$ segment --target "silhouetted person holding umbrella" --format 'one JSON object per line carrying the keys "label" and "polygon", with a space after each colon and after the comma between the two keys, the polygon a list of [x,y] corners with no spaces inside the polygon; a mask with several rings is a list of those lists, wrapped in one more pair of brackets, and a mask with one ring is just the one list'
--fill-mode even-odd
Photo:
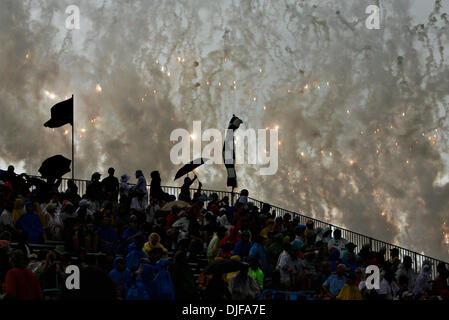
{"label": "silhouetted person holding umbrella", "polygon": [[184,183],[182,187],[181,186],[181,191],[179,196],[179,200],[184,201],[189,203],[191,202],[190,187],[195,181],[197,178],[196,174],[194,177],[194,179],[190,179],[190,177],[186,177],[184,180]]}

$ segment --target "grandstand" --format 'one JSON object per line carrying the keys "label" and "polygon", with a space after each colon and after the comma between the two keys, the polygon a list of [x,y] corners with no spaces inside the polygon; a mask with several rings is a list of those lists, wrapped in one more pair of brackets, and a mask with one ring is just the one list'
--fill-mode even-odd
{"label": "grandstand", "polygon": [[[431,262],[432,270],[432,276],[435,277],[437,273],[436,267],[440,262],[449,263],[419,253],[387,242],[340,227],[328,222],[323,221],[307,216],[302,213],[295,212],[270,204],[272,209],[276,212],[276,216],[283,216],[289,213],[292,217],[297,216],[300,224],[306,224],[306,221],[313,220],[315,227],[327,228],[328,226],[332,231],[339,228],[342,232],[342,237],[355,244],[360,248],[365,244],[369,244],[373,251],[377,251],[382,248],[386,248],[386,260],[390,259],[390,250],[394,248],[399,249],[399,258],[402,260],[404,256],[411,256],[414,270],[420,270],[423,262],[427,260]],[[226,191],[220,191],[208,189],[202,189],[202,192],[208,196],[215,192],[220,199],[226,196],[232,199],[239,194]],[[74,179],[77,186],[79,194],[84,194],[89,180],[79,179]],[[170,186],[162,186],[163,191],[169,194],[174,195],[178,198],[181,188]],[[261,210],[264,202],[250,197],[247,199]],[[48,242],[44,245],[34,245],[37,247],[48,248],[52,248],[61,243],[53,242]],[[61,192],[67,188],[67,182],[72,179],[63,178],[59,188]],[[204,261],[199,261],[194,267],[202,266]],[[196,191],[192,187],[191,192]],[[148,184],[148,191],[150,187]]]}

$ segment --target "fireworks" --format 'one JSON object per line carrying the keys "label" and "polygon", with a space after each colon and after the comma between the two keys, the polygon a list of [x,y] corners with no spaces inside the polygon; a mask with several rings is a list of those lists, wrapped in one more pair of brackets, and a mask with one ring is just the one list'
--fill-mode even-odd
{"label": "fireworks", "polygon": [[48,91],[46,90],[44,91],[46,96],[52,100],[55,100],[56,98],[56,94]]}

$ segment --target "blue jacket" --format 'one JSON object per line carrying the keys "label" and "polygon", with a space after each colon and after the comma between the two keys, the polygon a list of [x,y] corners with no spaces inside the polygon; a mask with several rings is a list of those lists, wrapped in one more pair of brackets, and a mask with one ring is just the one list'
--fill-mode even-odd
{"label": "blue jacket", "polygon": [[271,266],[268,261],[267,256],[266,249],[259,243],[254,243],[251,248],[249,252],[249,256],[254,256],[260,260],[262,264],[262,271],[266,274],[270,272],[271,270]]}
{"label": "blue jacket", "polygon": [[26,231],[29,235],[29,244],[38,244],[44,242],[43,235],[43,228],[40,219],[38,215],[33,213],[23,213],[19,218],[16,223],[16,228]]}
{"label": "blue jacket", "polygon": [[132,271],[138,269],[140,265],[140,261],[142,258],[146,258],[146,256],[142,249],[137,249],[134,242],[128,248],[128,254],[126,257],[127,264],[127,268]]}
{"label": "blue jacket", "polygon": [[242,258],[244,258],[248,257],[252,245],[249,241],[245,241],[241,240],[242,241],[237,242],[234,248],[234,252],[233,250],[234,255],[238,255]]}
{"label": "blue jacket", "polygon": [[132,277],[131,276],[131,271],[127,268],[121,272],[116,269],[117,262],[120,258],[115,258],[114,263],[114,269],[110,271],[109,275],[112,279],[116,285],[117,287],[121,285],[123,281],[125,292],[125,296],[131,284]]}

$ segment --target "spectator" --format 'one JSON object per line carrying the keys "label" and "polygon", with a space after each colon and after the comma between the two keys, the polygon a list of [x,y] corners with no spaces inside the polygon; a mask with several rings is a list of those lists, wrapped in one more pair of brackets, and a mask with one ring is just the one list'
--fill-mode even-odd
{"label": "spectator", "polygon": [[331,227],[328,227],[324,229],[322,237],[322,242],[328,244],[329,241],[332,240],[332,231]]}
{"label": "spectator", "polygon": [[141,259],[145,258],[146,256],[142,249],[144,244],[144,242],[141,237],[137,237],[135,241],[130,244],[128,248],[128,253],[126,257],[126,261],[127,263],[126,265],[129,270],[133,272],[137,270],[139,268]]}
{"label": "spectator", "polygon": [[335,299],[338,295],[346,282],[346,275],[345,277],[346,268],[344,264],[339,264],[336,269],[336,273],[330,275],[328,279],[323,283],[322,287],[324,296],[329,298],[331,299]]}
{"label": "spectator", "polygon": [[24,209],[25,203],[22,199],[18,198],[14,200],[14,207],[12,211],[12,219],[15,226],[20,216],[25,213],[25,207]]}
{"label": "spectator", "polygon": [[272,268],[268,261],[266,249],[263,247],[262,242],[264,241],[264,237],[258,236],[252,246],[249,253],[249,256],[254,256],[258,259],[261,264],[263,273],[265,274],[269,274]]}
{"label": "spectator", "polygon": [[147,202],[145,199],[145,193],[143,192],[139,189],[138,189],[134,192],[135,196],[135,197],[132,198],[131,203],[130,210],[131,208],[131,213],[137,217],[139,222],[141,223],[145,221],[146,219],[146,214]]}
{"label": "spectator", "polygon": [[122,257],[118,257],[114,259],[114,269],[110,271],[109,275],[115,283],[117,290],[117,294],[119,298],[123,299],[126,297],[128,289],[131,285],[132,275],[130,270],[126,266],[126,260]]}
{"label": "spectator", "polygon": [[66,196],[67,197],[72,200],[73,200],[74,197],[78,196],[78,188],[75,183],[74,180],[69,180],[67,183],[67,188],[65,192]]}
{"label": "spectator", "polygon": [[362,294],[361,294],[359,289],[356,284],[356,279],[357,279],[354,273],[352,273],[346,278],[346,282],[343,286],[336,298],[338,300],[363,300]]}
{"label": "spectator", "polygon": [[17,221],[16,226],[17,229],[27,232],[29,235],[29,240],[31,244],[38,244],[44,242],[43,235],[43,227],[40,220],[38,215],[33,212],[33,202],[27,202],[25,206],[25,213],[21,215]]}
{"label": "spectator", "polygon": [[27,300],[42,300],[43,295],[38,278],[31,270],[27,269],[28,262],[24,253],[20,250],[15,250],[11,253],[10,262],[12,267],[6,275],[4,287],[4,291],[6,299]]}
{"label": "spectator", "polygon": [[151,176],[150,194],[150,198],[154,198],[160,200],[164,200],[167,198],[167,194],[162,190],[161,185],[161,179],[159,171],[153,171],[150,176]]}
{"label": "spectator", "polygon": [[394,298],[397,294],[399,290],[399,288],[397,284],[394,276],[394,272],[390,269],[388,267],[388,269],[384,271],[384,274],[380,283],[380,288],[376,291],[379,296],[380,299],[391,300],[395,299]]}
{"label": "spectator", "polygon": [[13,213],[12,215],[13,209],[13,203],[10,201],[8,201],[0,217],[0,230],[10,231],[14,232],[15,230],[13,219]]}
{"label": "spectator", "polygon": [[291,244],[301,250],[306,243],[306,239],[304,235],[306,228],[306,226],[302,225],[298,225],[295,230],[295,238],[292,242]]}
{"label": "spectator", "polygon": [[101,182],[100,183],[101,174],[97,172],[96,171],[93,175],[92,173],[91,181],[89,185],[87,186],[86,190],[86,194],[88,198],[96,208],[100,208],[104,199],[103,188]]}
{"label": "spectator", "polygon": [[423,264],[420,274],[417,276],[413,291],[414,297],[415,299],[419,299],[422,296],[431,292],[432,288],[431,269],[431,265],[430,261],[426,260]]}
{"label": "spectator", "polygon": [[449,299],[449,289],[448,282],[447,280],[449,276],[449,272],[444,262],[440,262],[437,266],[437,269],[438,275],[432,284],[432,291],[434,295],[439,296],[446,299]]}
{"label": "spectator", "polygon": [[245,230],[242,234],[241,236],[241,240],[235,244],[233,254],[236,255],[240,256],[241,259],[245,261],[248,256],[249,252],[251,248],[251,244],[249,240],[250,236],[249,232]]}
{"label": "spectator", "polygon": [[262,270],[261,270],[259,266],[259,262],[257,258],[253,256],[249,256],[248,259],[249,269],[248,274],[254,278],[257,282],[261,291],[263,290],[264,284],[264,274]]}
{"label": "spectator", "polygon": [[314,224],[312,220],[308,220],[306,223],[306,229],[304,233],[304,235],[306,238],[310,235],[316,236],[316,232],[314,228]]}
{"label": "spectator", "polygon": [[[142,171],[143,170],[136,170],[136,171],[135,175],[137,180],[137,184],[132,188],[132,193],[134,193],[139,190],[142,195],[143,201],[142,207],[146,208],[148,205],[148,200],[147,183]],[[132,199],[135,196],[131,196]]]}
{"label": "spectator", "polygon": [[45,211],[46,212],[44,215],[45,219],[44,228],[47,239],[55,241],[59,241],[63,239],[62,238],[63,223],[59,215],[56,214],[56,204],[52,203],[51,203],[46,206]]}
{"label": "spectator", "polygon": [[184,180],[184,183],[181,188],[181,191],[179,195],[179,200],[184,201],[188,203],[192,202],[191,201],[190,188],[197,178],[197,177],[195,174],[193,180],[188,177],[187,176]]}
{"label": "spectator", "polygon": [[407,290],[411,292],[413,291],[415,283],[416,278],[416,274],[412,267],[412,260],[410,256],[405,256],[403,259],[403,263],[399,266],[398,270],[396,273],[396,279],[403,277],[407,279]]}
{"label": "spectator", "polygon": [[226,229],[223,227],[218,227],[216,233],[214,233],[212,238],[210,242],[209,243],[207,250],[207,256],[209,263],[212,263],[214,260],[219,254],[220,248],[219,244],[220,240],[224,238],[226,233]]}
{"label": "spectator", "polygon": [[104,217],[102,224],[98,228],[98,234],[99,248],[101,252],[110,253],[114,253],[118,251],[117,246],[118,248],[118,235],[113,226],[109,217]]}
{"label": "spectator", "polygon": [[275,235],[273,239],[273,243],[267,248],[267,254],[269,261],[270,264],[274,265],[277,261],[279,256],[283,250],[283,241],[284,237],[283,237],[282,233],[280,233]]}
{"label": "spectator", "polygon": [[350,271],[352,273],[356,272],[355,271],[358,267],[358,265],[356,261],[354,252],[350,251],[347,251],[346,256],[342,261]]}
{"label": "spectator", "polygon": [[161,258],[163,259],[167,259],[168,257],[168,252],[166,248],[161,244],[161,238],[158,233],[157,233],[152,232],[148,238],[148,242],[146,242],[143,248],[144,253],[148,256],[149,256],[150,251],[154,248],[158,248],[162,249],[162,254]]}
{"label": "spectator", "polygon": [[118,179],[114,176],[115,172],[115,169],[111,167],[108,171],[109,176],[103,179],[101,183],[102,185],[102,190],[104,195],[104,199],[107,203],[111,203],[114,211],[117,209],[119,190],[119,183]]}
{"label": "spectator", "polygon": [[343,256],[343,252],[345,249],[345,247],[348,242],[347,240],[341,237],[341,230],[339,229],[335,229],[333,235],[333,239],[330,239],[328,242],[328,247],[329,249],[334,248],[338,249],[340,253],[340,258],[344,257]]}
{"label": "spectator", "polygon": [[234,300],[255,300],[259,297],[260,293],[260,289],[258,284],[252,276],[248,275],[249,267],[246,263],[240,272],[234,276],[230,280],[230,288],[233,301]]}
{"label": "spectator", "polygon": [[299,250],[294,246],[290,246],[290,251],[289,249],[288,255],[284,256],[280,263],[280,267],[281,283],[286,290],[293,290],[299,284],[302,273],[304,268],[303,263],[298,257]]}
{"label": "spectator", "polygon": [[123,206],[127,207],[129,202],[129,192],[130,188],[128,182],[130,178],[130,176],[123,174],[121,177],[120,181],[119,190],[120,198],[120,202],[121,206]]}
{"label": "spectator", "polygon": [[122,239],[122,247],[126,252],[126,249],[130,244],[135,242],[137,238],[138,239],[141,239],[143,243],[145,239],[143,233],[143,232],[140,228],[139,229],[137,217],[134,215],[132,215],[129,220],[129,227],[123,232]]}

